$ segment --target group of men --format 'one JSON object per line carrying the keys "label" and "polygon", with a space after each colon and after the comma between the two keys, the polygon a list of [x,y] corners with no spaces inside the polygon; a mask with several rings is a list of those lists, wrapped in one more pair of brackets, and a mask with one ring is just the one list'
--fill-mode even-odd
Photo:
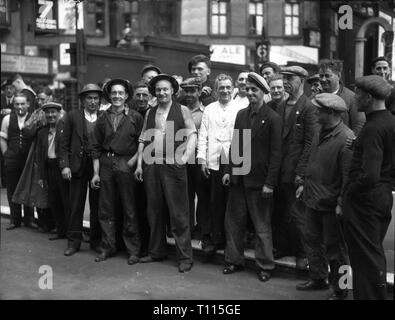
{"label": "group of men", "polygon": [[[122,212],[122,238],[128,254],[128,265],[165,260],[168,256],[166,236],[174,237],[179,272],[188,272],[193,266],[191,239],[198,235],[207,258],[212,257],[218,249],[225,249],[225,264],[222,274],[231,274],[243,269],[246,229],[253,229],[255,236],[255,256],[258,280],[265,282],[272,277],[276,258],[295,255],[298,268],[309,266],[310,280],[297,286],[297,290],[316,290],[334,288],[330,299],[346,299],[348,290],[340,285],[341,267],[351,265],[353,275],[354,299],[386,299],[386,265],[382,243],[391,218],[392,196],[391,190],[395,171],[395,118],[391,113],[394,102],[391,96],[394,90],[383,67],[384,58],[380,57],[373,62],[372,71],[376,74],[355,79],[356,94],[341,84],[342,63],[327,59],[320,62],[318,76],[310,74],[300,66],[280,67],[271,61],[262,65],[258,73],[246,71],[240,73],[235,84],[229,75],[221,74],[211,81],[211,63],[208,57],[198,54],[187,64],[191,77],[181,81],[151,65],[143,68],[140,81],[133,86],[126,79],[110,79],[101,86],[91,83],[85,85],[79,94],[81,107],[61,116],[62,105],[52,101],[44,101],[30,117],[28,96],[21,92],[13,96],[13,109],[3,119],[1,129],[1,149],[4,157],[7,177],[7,193],[11,211],[11,223],[6,229],[11,230],[21,226],[21,202],[24,206],[24,223],[29,226],[32,222],[32,206],[39,208],[39,223],[46,230],[50,230],[47,208],[52,212],[58,234],[50,239],[68,239],[64,255],[71,256],[80,250],[83,237],[83,224],[86,196],[89,188],[90,220],[90,247],[97,252],[95,262],[104,261],[117,253],[117,212]],[[311,84],[311,97],[305,94],[305,83]],[[27,201],[18,195],[29,194]]]}

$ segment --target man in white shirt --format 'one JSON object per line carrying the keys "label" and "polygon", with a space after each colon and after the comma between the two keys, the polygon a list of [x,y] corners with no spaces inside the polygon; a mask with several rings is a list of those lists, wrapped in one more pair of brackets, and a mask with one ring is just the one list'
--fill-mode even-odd
{"label": "man in white shirt", "polygon": [[240,72],[236,81],[236,87],[234,90],[233,95],[233,99],[235,103],[243,106],[243,108],[247,107],[249,105],[249,101],[247,97],[246,87],[246,83],[249,71],[243,71],[241,72]]}
{"label": "man in white shirt", "polygon": [[[27,98],[23,93],[17,93],[14,97],[13,101],[14,105],[14,111],[5,116],[2,122],[0,136],[0,145],[2,154],[5,162],[7,186],[7,197],[10,208],[11,224],[5,229],[10,230],[20,227],[22,218],[22,205],[12,202],[12,197],[24,168],[30,147],[34,136],[29,129],[24,128],[24,123],[29,116]],[[24,206],[24,225],[28,227],[35,227],[33,224],[33,208]]]}
{"label": "man in white shirt", "polygon": [[201,169],[205,177],[210,180],[209,220],[210,218],[209,229],[202,233],[202,247],[207,256],[213,255],[218,248],[223,248],[225,243],[224,228],[224,220],[227,198],[227,188],[223,186],[222,182],[225,166],[228,162],[229,151],[233,133],[234,124],[238,111],[243,108],[243,105],[237,104],[232,100],[233,82],[231,77],[224,74],[219,74],[215,81],[215,89],[218,95],[218,100],[208,105],[204,110],[198,139],[198,151],[197,158],[201,165]]}

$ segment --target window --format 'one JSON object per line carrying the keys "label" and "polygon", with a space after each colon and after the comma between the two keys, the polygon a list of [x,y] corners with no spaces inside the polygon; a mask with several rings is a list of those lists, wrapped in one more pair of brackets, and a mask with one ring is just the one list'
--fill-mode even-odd
{"label": "window", "polygon": [[177,1],[171,0],[162,0],[156,3],[156,15],[158,17],[156,23],[156,31],[158,35],[162,34],[166,34],[177,35]]}
{"label": "window", "polygon": [[88,35],[104,36],[105,30],[105,23],[104,25],[105,17],[105,0],[93,0],[88,2],[87,3],[87,18],[86,31]]}
{"label": "window", "polygon": [[285,3],[284,10],[285,8],[285,35],[291,36],[295,36],[299,35],[299,27],[300,5],[297,3]]}
{"label": "window", "polygon": [[250,1],[249,4],[249,34],[252,35],[262,35],[263,33],[263,2],[261,1]]}
{"label": "window", "polygon": [[227,25],[228,7],[229,1],[213,0],[211,2],[211,23],[210,30],[211,34],[220,35],[226,35],[227,33]]}
{"label": "window", "polygon": [[130,28],[135,32],[139,33],[139,18],[138,20],[139,12],[139,1],[131,0],[125,0],[124,3],[124,24],[125,28]]}

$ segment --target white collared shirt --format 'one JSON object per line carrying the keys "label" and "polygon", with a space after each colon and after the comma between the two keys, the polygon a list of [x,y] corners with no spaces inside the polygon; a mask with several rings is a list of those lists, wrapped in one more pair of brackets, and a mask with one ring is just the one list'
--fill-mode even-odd
{"label": "white collared shirt", "polygon": [[97,112],[93,113],[90,113],[85,110],[84,111],[85,119],[91,123],[94,123],[97,119]]}
{"label": "white collared shirt", "polygon": [[215,170],[219,170],[219,161],[222,153],[228,157],[228,156],[233,133],[236,116],[239,110],[243,109],[245,106],[238,104],[231,100],[227,105],[223,105],[216,101],[206,106],[203,113],[201,125],[198,138],[198,147],[197,158],[201,159],[206,162],[209,169]]}
{"label": "white collared shirt", "polygon": [[248,106],[249,105],[249,101],[247,97],[248,96],[242,97],[239,95],[238,95],[232,100],[237,104],[239,104],[241,108],[244,108]]}

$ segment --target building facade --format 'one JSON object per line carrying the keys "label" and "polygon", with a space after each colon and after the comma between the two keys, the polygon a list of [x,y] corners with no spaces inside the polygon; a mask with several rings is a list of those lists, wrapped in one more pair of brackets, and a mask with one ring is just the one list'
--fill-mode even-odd
{"label": "building facade", "polygon": [[[307,1],[285,0],[84,0],[78,6],[78,26],[84,31],[80,41],[80,49],[87,57],[79,69],[86,79],[101,79],[112,75],[111,70],[123,71],[130,63],[129,79],[135,81],[138,77],[135,70],[147,62],[151,62],[174,74],[187,75],[186,63],[189,57],[199,51],[211,55],[211,59],[216,62],[216,70],[234,72],[247,68],[256,70],[260,63],[269,59],[279,64],[300,63],[312,71],[321,58],[336,58],[344,61],[344,81],[351,84],[356,74],[369,72],[369,62],[373,57],[386,54],[392,60],[391,34],[395,29],[394,2],[390,0],[374,1]],[[0,0],[1,80],[20,73],[29,81],[45,82],[75,77],[76,68],[68,50],[76,40],[75,32],[77,23],[74,0]],[[363,36],[363,61],[357,66],[356,61],[361,59],[360,53],[356,54],[358,31],[373,17],[381,20],[368,26]],[[97,68],[100,64],[103,68],[101,74]]]}

